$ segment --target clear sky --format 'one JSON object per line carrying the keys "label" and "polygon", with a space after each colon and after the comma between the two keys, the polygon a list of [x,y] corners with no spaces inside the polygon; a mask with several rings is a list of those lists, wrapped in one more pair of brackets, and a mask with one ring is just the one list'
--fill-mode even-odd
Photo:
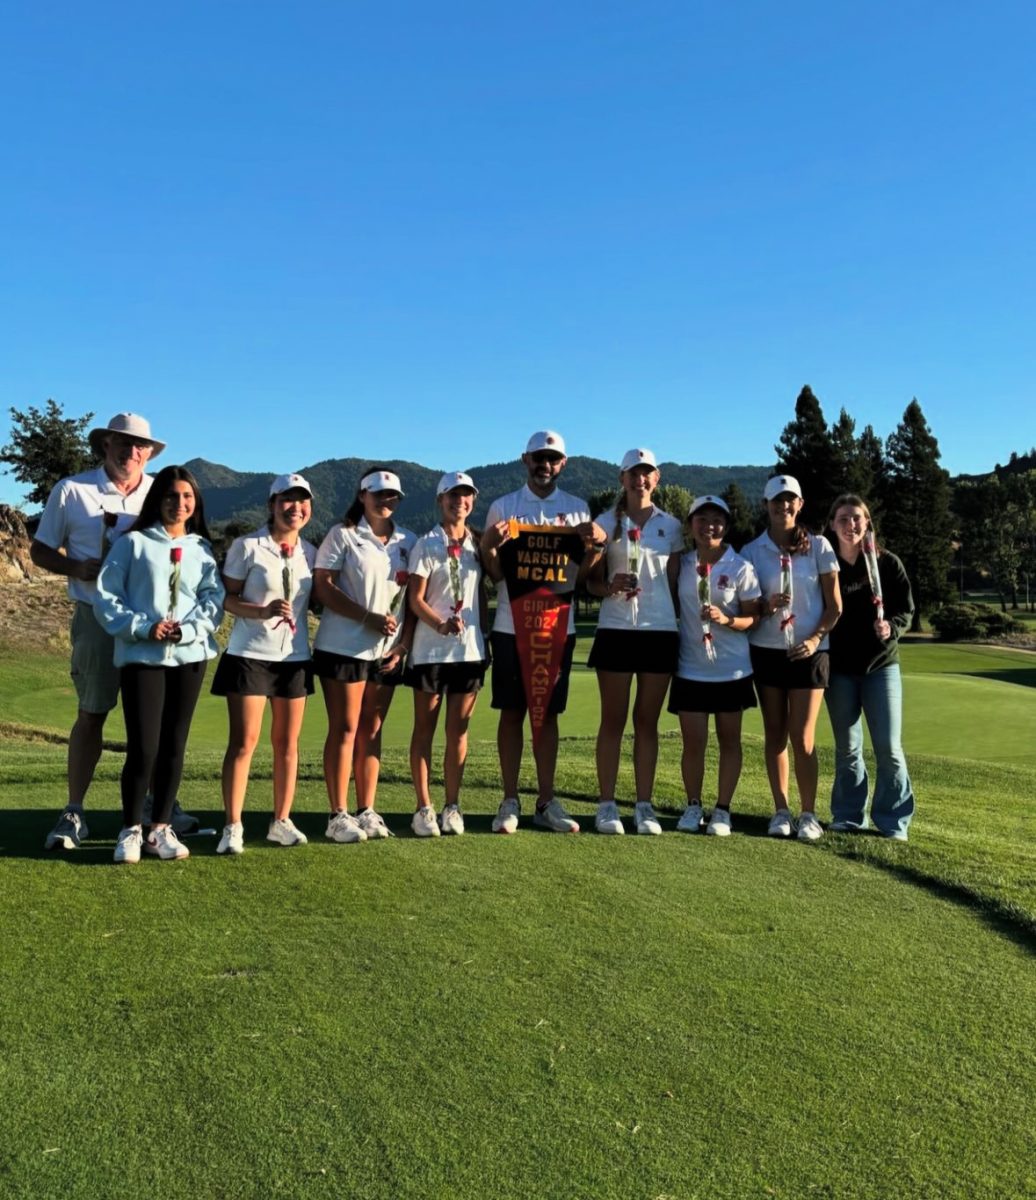
{"label": "clear sky", "polygon": [[[0,440],[7,440],[7,410],[56,398],[70,415],[140,410],[170,445],[166,462],[200,456],[244,470],[285,471],[332,456],[403,457],[446,469],[514,458],[533,428],[558,427],[574,452],[615,460],[637,443],[679,462],[766,464],[801,386],[809,382],[832,421],[842,406],[886,437],[916,395],[954,472],[981,472],[1036,443],[1033,395],[1036,376],[1036,70],[1036,8],[1030,3],[585,2],[288,2],[67,3],[6,3],[0,54]],[[11,476],[0,476],[0,500],[21,498]]]}

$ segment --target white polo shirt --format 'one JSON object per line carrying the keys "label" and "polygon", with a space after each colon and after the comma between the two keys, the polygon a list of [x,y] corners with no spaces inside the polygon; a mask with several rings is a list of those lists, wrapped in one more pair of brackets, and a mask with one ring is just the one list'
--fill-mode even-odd
{"label": "white polo shirt", "polygon": [[[727,682],[750,677],[752,672],[748,631],[735,631],[714,621],[710,626],[717,658],[711,663],[706,652],[700,615],[698,556],[695,550],[681,556],[678,589],[680,605],[680,643],[677,675],[686,679],[703,682]],[[712,566],[709,582],[711,603],[729,617],[742,616],[741,601],[759,600],[761,592],[753,565],[728,546],[720,559]]]}
{"label": "white polo shirt", "polygon": [[[60,481],[51,491],[34,538],[54,550],[64,549],[72,560],[101,559],[117,538],[128,531],[138,515],[152,483],[152,477],[145,473],[132,493],[122,494],[101,466]],[[73,600],[92,604],[96,595],[96,582],[67,577],[68,596]],[[112,527],[106,527],[104,520],[105,513],[114,514],[117,523]],[[102,554],[102,538],[106,546]]]}
{"label": "white polo shirt", "polygon": [[[826,537],[811,534],[808,553],[791,555],[794,626],[797,643],[811,636],[820,622],[825,606],[820,580],[820,576],[839,572],[837,558]],[[742,555],[754,566],[763,596],[780,593],[780,559],[782,551],[773,541],[767,531],[743,548]],[[780,628],[780,613],[765,618],[750,634],[750,644],[764,648],[786,649],[785,635]],[[827,651],[830,639],[825,635],[818,649]]]}
{"label": "white polo shirt", "polygon": [[[629,600],[624,594],[602,598],[597,629],[677,631],[677,620],[667,577],[667,564],[670,554],[679,553],[683,545],[683,535],[680,521],[655,507],[641,530],[637,568],[637,574],[640,593]],[[619,517],[619,538],[613,537],[617,518],[613,509],[598,515],[597,522],[608,534],[607,555],[607,577],[628,572],[630,561],[629,521]]]}
{"label": "white polo shirt", "polygon": [[227,648],[229,654],[269,661],[304,661],[310,657],[307,618],[316,548],[300,538],[285,562],[280,547],[267,526],[263,526],[251,533],[235,539],[227,553],[222,573],[227,580],[244,581],[240,596],[245,602],[263,605],[284,598],[284,566],[288,566],[295,633],[278,618],[260,619],[236,617]]}
{"label": "white polo shirt", "polygon": [[[398,623],[396,633],[388,639],[370,630],[360,622],[343,616],[325,607],[314,642],[314,648],[347,657],[372,660],[385,657],[401,639],[406,609],[405,593],[399,597],[398,574],[410,571],[410,556],[417,539],[413,532],[397,525],[385,545],[373,533],[364,516],[356,526],[348,527],[340,523],[333,526],[317,551],[315,568],[337,572],[336,584],[344,594],[370,612],[385,615],[391,611]],[[395,608],[390,607],[398,595]]]}
{"label": "white polo shirt", "polygon": [[[505,495],[493,501],[487,514],[487,527],[503,520],[515,519],[524,524],[576,526],[591,520],[586,502],[557,488],[546,498],[538,497],[526,485],[516,491]],[[495,632],[513,634],[514,628],[506,584],[500,581],[497,585],[497,605],[493,628]],[[569,611],[569,634],[575,634],[575,607],[571,605]]]}
{"label": "white polo shirt", "polygon": [[[485,647],[480,626],[479,601],[479,587],[482,571],[478,545],[470,534],[464,540],[458,562],[461,603],[459,614],[465,623],[461,635],[441,635],[418,617],[410,660],[414,664],[477,662],[485,658]],[[426,580],[424,600],[444,622],[453,615],[454,595],[451,584],[448,550],[449,539],[441,525],[417,540],[411,560],[411,573]]]}

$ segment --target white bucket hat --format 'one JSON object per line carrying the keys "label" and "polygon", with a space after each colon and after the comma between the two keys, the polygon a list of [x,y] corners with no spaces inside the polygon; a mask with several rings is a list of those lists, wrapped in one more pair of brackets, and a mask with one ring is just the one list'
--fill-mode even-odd
{"label": "white bucket hat", "polygon": [[152,437],[149,421],[137,414],[126,412],[114,415],[106,427],[98,427],[91,430],[88,436],[89,445],[95,454],[100,457],[104,454],[103,441],[109,434],[116,433],[148,442],[152,445],[151,459],[156,457],[166,448],[166,443]]}

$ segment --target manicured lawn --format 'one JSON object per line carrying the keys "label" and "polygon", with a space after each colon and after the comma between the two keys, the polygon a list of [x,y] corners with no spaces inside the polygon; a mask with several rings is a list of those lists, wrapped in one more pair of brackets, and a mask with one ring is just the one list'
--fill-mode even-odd
{"label": "manicured lawn", "polygon": [[[41,843],[63,798],[63,746],[7,736],[2,746],[0,1088],[5,1133],[0,1149],[0,1192],[14,1197],[231,1196],[465,1197],[1016,1197],[1036,1190],[1031,1151],[1036,1073],[1030,1022],[1036,999],[1035,689],[1025,684],[1026,656],[922,646],[906,648],[910,759],[920,806],[909,845],[829,835],[814,848],[764,838],[768,801],[757,733],[746,734],[746,768],[729,841],[671,833],[679,803],[678,739],[664,737],[659,782],[667,834],[655,839],[487,833],[499,795],[492,718],[484,697],[464,794],[470,834],[429,843],[410,838],[406,703],[391,719],[379,804],[398,836],[387,843],[337,847],[324,839],[320,701],[310,714],[297,812],[312,844],[287,851],[262,841],[269,804],[269,757],[259,753],[246,821],[247,853],[235,861],[216,858],[213,839],[194,839],[187,863],[112,867],[119,755],[105,754],[94,790],[91,842],[70,858],[45,857]],[[66,730],[71,706],[60,659],[0,666],[0,720]],[[593,813],[594,679],[581,674],[564,728],[559,790],[580,817]],[[195,728],[182,802],[218,825],[218,768],[225,728],[221,704],[207,699]]]}

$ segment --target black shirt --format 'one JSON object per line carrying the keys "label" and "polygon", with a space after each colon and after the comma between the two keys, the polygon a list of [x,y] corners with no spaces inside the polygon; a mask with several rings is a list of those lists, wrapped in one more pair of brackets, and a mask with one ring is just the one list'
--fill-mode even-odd
{"label": "black shirt", "polygon": [[865,555],[861,552],[854,564],[849,564],[838,554],[836,545],[843,610],[839,620],[830,634],[830,661],[832,670],[844,674],[864,675],[899,662],[898,639],[910,626],[915,611],[910,584],[901,560],[893,554],[883,551],[877,558],[882,591],[885,617],[892,629],[892,636],[885,643],[879,639],[874,629],[877,612],[867,571]]}

